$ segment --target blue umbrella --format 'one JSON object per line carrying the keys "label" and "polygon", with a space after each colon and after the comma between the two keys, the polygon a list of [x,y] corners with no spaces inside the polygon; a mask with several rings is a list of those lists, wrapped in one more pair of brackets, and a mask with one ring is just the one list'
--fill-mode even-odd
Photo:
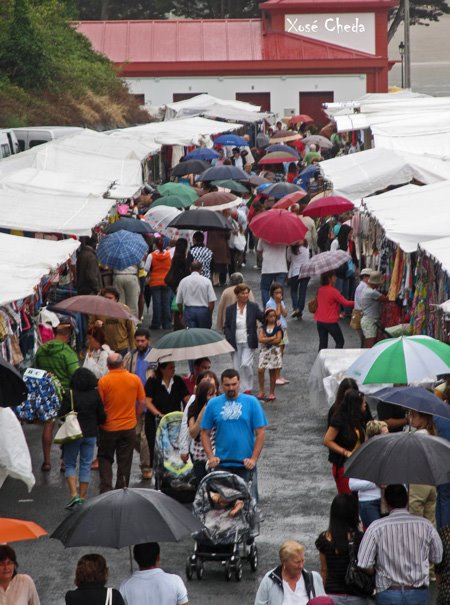
{"label": "blue umbrella", "polygon": [[218,144],[223,145],[240,147],[244,146],[248,146],[248,141],[239,136],[232,134],[223,134],[214,139],[214,144]]}
{"label": "blue umbrella", "polygon": [[313,164],[304,169],[294,181],[297,184],[307,191],[308,189],[310,179],[316,176],[317,173],[320,172],[320,168],[317,164]]}
{"label": "blue umbrella", "polygon": [[153,233],[153,231],[149,224],[143,221],[134,218],[130,218],[124,217],[113,223],[107,227],[105,231],[107,234],[111,234],[121,230],[140,234]]}
{"label": "blue umbrella", "polygon": [[142,236],[128,231],[121,230],[102,238],[97,249],[97,258],[101,264],[112,268],[120,270],[132,265],[138,264],[143,258],[145,254],[148,250],[148,246]]}
{"label": "blue umbrella", "polygon": [[259,193],[263,193],[266,189],[272,185],[273,185],[273,182],[266,182],[268,183],[263,183],[258,186],[257,187],[257,192]]}
{"label": "blue umbrella", "polygon": [[278,183],[272,183],[269,187],[265,188],[263,192],[266,196],[274,198],[279,199],[284,196],[297,191],[303,191],[301,187],[290,183],[284,182]]}
{"label": "blue umbrella", "polygon": [[274,152],[284,152],[291,155],[297,159],[297,161],[300,157],[297,151],[293,148],[287,145],[281,144],[273,144],[271,145],[264,150],[269,153]]}
{"label": "blue umbrella", "polygon": [[249,175],[240,168],[232,165],[220,165],[209,168],[199,175],[198,180],[203,181],[231,180],[242,181],[240,180],[248,181]]}
{"label": "blue umbrella", "polygon": [[219,153],[212,149],[204,148],[199,148],[192,151],[185,155],[185,160],[189,160],[193,159],[200,160],[211,160],[215,159],[219,157]]}
{"label": "blue umbrella", "polygon": [[390,387],[384,388],[370,395],[385,402],[411,409],[421,413],[429,414],[450,420],[450,405],[446,404],[435,395],[426,389],[422,387],[406,386],[408,387]]}

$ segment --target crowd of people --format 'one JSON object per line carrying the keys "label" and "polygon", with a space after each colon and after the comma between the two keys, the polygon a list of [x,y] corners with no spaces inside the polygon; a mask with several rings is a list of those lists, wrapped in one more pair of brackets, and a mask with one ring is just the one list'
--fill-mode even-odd
{"label": "crowd of people", "polygon": [[[178,447],[181,461],[192,461],[196,486],[213,470],[226,470],[251,483],[253,499],[258,503],[257,465],[264,447],[267,418],[262,404],[276,401],[276,389],[289,382],[283,375],[283,357],[289,353],[290,323],[304,318],[309,277],[301,277],[301,269],[317,252],[342,250],[351,258],[335,270],[323,273],[311,307],[318,334],[318,350],[327,348],[330,335],[339,349],[345,345],[339,321],[350,320],[364,347],[371,347],[377,340],[381,305],[388,299],[382,292],[383,274],[364,266],[352,238],[351,215],[316,222],[302,215],[310,196],[290,207],[307,229],[306,238],[290,245],[274,244],[252,236],[251,218],[271,208],[275,200],[250,188],[243,205],[221,212],[230,225],[229,234],[243,234],[246,243],[244,251],[232,247],[226,232],[194,232],[191,242],[181,236],[175,242],[161,232],[148,239],[148,253],[141,263],[111,272],[99,269],[95,238],[84,239],[77,260],[77,289],[79,294],[95,294],[119,303],[138,319],[138,327],[133,320],[91,315],[86,322],[86,346],[80,355],[72,346],[72,325],[61,318],[52,335],[37,351],[34,366],[57,377],[63,392],[59,417],[75,409],[83,436],[63,444],[60,462],[67,482],[69,511],[82,507],[88,497],[92,473],[98,469],[100,493],[129,486],[134,451],[138,450],[142,481],[152,481],[158,424],[168,413],[183,412]],[[344,463],[368,438],[409,425],[417,431],[449,437],[448,425],[436,429],[432,416],[380,406],[376,418],[354,380],[343,380],[324,426],[324,440],[338,493],[331,503],[329,522],[314,543],[320,555],[320,573],[305,571],[305,546],[290,539],[280,546],[279,564],[262,578],[254,605],[367,605],[374,594],[377,605],[426,605],[429,601],[429,582],[440,577],[438,604],[445,605],[450,591],[450,515],[448,490],[425,485],[380,485],[344,477]],[[67,605],[139,605],[143,603],[188,605],[188,593],[181,577],[161,571],[158,543],[135,544],[133,554],[139,569],[117,589],[107,589],[108,571],[105,559],[97,554],[84,555],[78,563],[75,576],[76,589],[66,594]],[[173,360],[147,361],[152,348],[150,331],[195,328],[210,329],[214,326],[232,346],[231,367],[217,376],[208,357],[190,360],[190,374],[181,377]],[[0,546],[0,603],[7,605],[38,605],[39,599],[31,577],[17,573],[17,558],[11,546]],[[50,471],[54,418],[44,421],[42,473]],[[243,276],[250,257],[255,259],[253,270],[260,271],[260,293],[253,292]],[[232,149],[229,163],[253,174],[255,166],[239,148]],[[135,208],[139,216],[158,197],[154,189],[142,195]],[[366,575],[366,592],[347,576],[352,563]],[[307,165],[321,160],[320,152],[312,145],[300,151]],[[287,166],[277,180],[296,181],[295,167]],[[216,163],[227,163],[224,151]],[[275,179],[275,175],[264,171],[264,178]],[[317,186],[318,172],[310,185]]]}

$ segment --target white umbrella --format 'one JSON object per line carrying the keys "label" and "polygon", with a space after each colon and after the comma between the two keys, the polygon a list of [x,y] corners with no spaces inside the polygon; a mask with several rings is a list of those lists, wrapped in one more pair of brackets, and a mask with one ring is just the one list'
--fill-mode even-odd
{"label": "white umbrella", "polygon": [[150,207],[143,219],[156,231],[168,237],[177,239],[181,237],[190,240],[192,234],[190,230],[182,230],[172,227],[167,227],[172,220],[182,212],[182,211],[176,208],[168,206],[157,206],[154,208]]}

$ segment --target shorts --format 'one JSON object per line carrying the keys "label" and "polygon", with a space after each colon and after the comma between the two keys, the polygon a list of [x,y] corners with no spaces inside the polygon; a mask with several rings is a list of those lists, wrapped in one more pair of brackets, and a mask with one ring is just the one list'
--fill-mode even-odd
{"label": "shorts", "polygon": [[378,327],[377,323],[379,318],[373,318],[362,315],[364,316],[361,319],[361,329],[365,338],[377,338]]}
{"label": "shorts", "polygon": [[282,355],[280,346],[272,346],[267,348],[265,347],[260,349],[258,367],[260,369],[270,369],[268,370],[280,369],[282,366]]}
{"label": "shorts", "polygon": [[289,344],[289,340],[288,335],[287,328],[283,328],[283,334],[282,341],[281,339],[280,345],[285,345]]}

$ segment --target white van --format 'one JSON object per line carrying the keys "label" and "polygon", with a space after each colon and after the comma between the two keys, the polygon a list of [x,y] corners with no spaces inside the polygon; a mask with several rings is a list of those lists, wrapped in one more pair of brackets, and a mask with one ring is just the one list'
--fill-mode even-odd
{"label": "white van", "polygon": [[18,141],[20,151],[24,151],[41,144],[46,143],[52,140],[66,136],[84,130],[82,127],[43,126],[41,127],[31,127],[15,128],[13,129]]}
{"label": "white van", "polygon": [[7,157],[20,151],[18,141],[14,132],[12,129],[0,129],[0,159]]}

